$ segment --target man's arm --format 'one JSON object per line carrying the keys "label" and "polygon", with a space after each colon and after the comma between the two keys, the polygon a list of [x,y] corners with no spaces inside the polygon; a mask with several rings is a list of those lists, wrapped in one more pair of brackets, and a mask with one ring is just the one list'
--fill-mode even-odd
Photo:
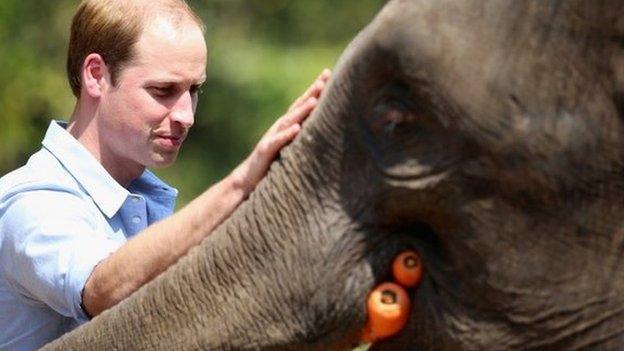
{"label": "man's arm", "polygon": [[278,119],[261,139],[248,158],[243,161],[230,175],[210,188],[174,215],[147,228],[130,240],[117,251],[96,266],[86,283],[82,295],[84,308],[89,315],[95,316],[118,303],[172,265],[192,247],[198,244],[234,211],[241,202],[245,199],[267,172],[269,166],[281,149],[297,135],[304,120],[316,106],[317,100],[330,76],[329,70],[325,70],[302,96],[296,100],[285,115]]}

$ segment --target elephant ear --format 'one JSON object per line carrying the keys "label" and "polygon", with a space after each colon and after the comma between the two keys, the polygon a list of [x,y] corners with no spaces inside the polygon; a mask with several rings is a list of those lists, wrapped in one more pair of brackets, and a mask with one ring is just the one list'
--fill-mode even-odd
{"label": "elephant ear", "polygon": [[616,51],[613,57],[612,64],[615,82],[615,103],[620,119],[624,120],[624,11],[620,11],[617,17],[615,29],[616,33],[617,46]]}

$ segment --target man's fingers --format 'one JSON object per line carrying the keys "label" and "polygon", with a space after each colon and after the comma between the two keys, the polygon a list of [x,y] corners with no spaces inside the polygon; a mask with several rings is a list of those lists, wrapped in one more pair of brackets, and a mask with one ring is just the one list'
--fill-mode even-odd
{"label": "man's fingers", "polygon": [[289,108],[288,111],[292,110],[303,104],[307,100],[311,97],[319,98],[321,93],[325,87],[331,76],[331,71],[328,69],[324,69],[321,73],[306,91],[298,98],[293,103]]}
{"label": "man's fingers", "polygon": [[318,103],[318,98],[312,97],[307,100],[301,105],[295,108],[290,111],[280,119],[277,131],[281,131],[286,129],[295,124],[301,124],[309,115]]}
{"label": "man's fingers", "polygon": [[291,106],[286,114],[279,118],[269,129],[257,144],[252,153],[240,168],[244,170],[246,182],[252,190],[266,172],[269,166],[283,147],[294,139],[301,129],[301,125],[316,106],[321,93],[329,80],[331,75],[331,70],[325,69],[303,95],[296,100]]}
{"label": "man's fingers", "polygon": [[277,133],[272,141],[271,146],[273,150],[274,154],[276,154],[287,144],[292,141],[299,132],[301,128],[300,124],[293,124],[288,128]]}
{"label": "man's fingers", "polygon": [[326,83],[328,82],[331,77],[331,73],[332,73],[330,69],[326,68],[320,73],[319,79],[320,79]]}
{"label": "man's fingers", "polygon": [[331,70],[325,69],[318,77],[305,93],[295,101],[286,114],[278,119],[263,137],[257,146],[254,158],[255,162],[264,162],[268,165],[273,158],[274,158],[281,148],[294,139],[301,129],[301,125],[314,109],[318,103],[318,99],[321,93],[331,76]]}
{"label": "man's fingers", "polygon": [[294,139],[301,129],[300,124],[295,124],[283,130],[266,136],[256,147],[256,152],[255,163],[264,164],[269,164],[277,155],[284,146]]}
{"label": "man's fingers", "polygon": [[325,83],[317,80],[310,86],[306,92],[302,95],[288,108],[288,112],[289,112],[300,106],[306,102],[309,98],[314,97],[318,98],[322,90],[324,89]]}

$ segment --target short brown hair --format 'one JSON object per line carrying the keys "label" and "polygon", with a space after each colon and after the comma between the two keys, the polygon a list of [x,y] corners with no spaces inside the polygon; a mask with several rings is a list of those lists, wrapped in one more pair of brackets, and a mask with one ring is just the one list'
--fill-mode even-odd
{"label": "short brown hair", "polygon": [[119,74],[126,64],[132,61],[135,55],[134,47],[148,21],[156,15],[163,15],[172,19],[177,23],[187,18],[195,22],[204,31],[203,22],[183,0],[84,0],[80,5],[73,19],[71,29],[67,63],[67,72],[70,85],[73,93],[76,97],[80,97],[81,85],[81,72],[85,58],[92,53],[100,54],[111,73],[112,84],[114,85]]}

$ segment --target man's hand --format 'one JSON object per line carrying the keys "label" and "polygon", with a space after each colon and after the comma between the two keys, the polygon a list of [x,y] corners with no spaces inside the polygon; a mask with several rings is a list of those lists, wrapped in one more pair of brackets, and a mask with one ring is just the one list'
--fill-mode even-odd
{"label": "man's hand", "polygon": [[253,190],[259,181],[263,178],[272,162],[277,156],[280,150],[291,141],[294,139],[301,129],[301,125],[314,109],[322,92],[331,76],[331,70],[325,69],[306,91],[298,98],[294,102],[289,108],[286,114],[281,117],[271,126],[258,143],[252,152],[231,174],[237,185],[244,191],[244,198]]}

